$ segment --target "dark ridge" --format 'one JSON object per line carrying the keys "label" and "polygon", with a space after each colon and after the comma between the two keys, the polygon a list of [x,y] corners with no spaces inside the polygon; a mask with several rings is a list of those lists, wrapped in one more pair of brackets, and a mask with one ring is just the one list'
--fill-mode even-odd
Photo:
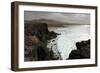
{"label": "dark ridge", "polygon": [[46,23],[48,27],[64,27],[63,23],[59,22],[55,20],[47,19],[37,19],[33,20],[25,20],[25,24],[29,24],[40,23]]}

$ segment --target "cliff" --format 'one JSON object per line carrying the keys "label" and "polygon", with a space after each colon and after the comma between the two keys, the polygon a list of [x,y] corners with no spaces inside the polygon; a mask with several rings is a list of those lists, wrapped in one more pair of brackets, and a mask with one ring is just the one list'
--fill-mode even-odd
{"label": "cliff", "polygon": [[25,32],[24,30],[25,36],[24,35],[25,41],[25,61],[36,61],[47,60],[51,60],[53,56],[53,53],[50,53],[49,48],[47,48],[47,40],[49,40],[57,37],[57,33],[53,32],[54,31],[49,32],[48,29],[48,27],[46,23],[42,23],[38,22],[34,23],[36,22],[32,23],[33,22],[29,23],[25,23]]}

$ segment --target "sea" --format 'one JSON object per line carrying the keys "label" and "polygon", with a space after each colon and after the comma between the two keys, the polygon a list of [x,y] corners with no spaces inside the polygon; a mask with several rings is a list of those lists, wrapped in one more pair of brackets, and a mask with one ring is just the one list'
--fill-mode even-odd
{"label": "sea", "polygon": [[60,53],[63,60],[64,60],[68,59],[69,55],[70,54],[72,50],[76,50],[77,49],[76,44],[78,42],[85,41],[89,39],[90,39],[90,25],[84,25],[86,24],[82,25],[77,24],[79,25],[74,24],[76,25],[67,25],[63,27],[48,27],[49,31],[53,31],[60,34],[57,36],[57,41],[56,39],[57,43],[57,49]]}

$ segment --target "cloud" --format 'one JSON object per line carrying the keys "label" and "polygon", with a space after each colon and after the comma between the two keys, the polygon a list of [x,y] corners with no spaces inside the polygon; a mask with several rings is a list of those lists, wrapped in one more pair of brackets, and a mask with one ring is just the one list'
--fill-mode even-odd
{"label": "cloud", "polygon": [[90,24],[90,14],[80,13],[63,13],[49,12],[38,12],[34,11],[36,12],[32,11],[25,11],[24,15],[25,19],[26,20],[30,20],[39,19],[43,18],[50,19],[62,22],[76,23],[79,24]]}

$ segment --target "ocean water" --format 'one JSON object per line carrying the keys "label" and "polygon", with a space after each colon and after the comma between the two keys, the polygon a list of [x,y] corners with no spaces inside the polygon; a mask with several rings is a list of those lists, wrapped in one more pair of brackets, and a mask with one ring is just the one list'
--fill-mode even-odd
{"label": "ocean water", "polygon": [[55,48],[59,51],[62,58],[64,60],[68,59],[69,55],[73,49],[74,50],[77,49],[75,43],[76,45],[76,42],[84,41],[90,39],[90,25],[68,25],[65,27],[51,27],[50,26],[49,31],[53,31],[60,34],[60,35],[57,36],[57,41],[56,39],[57,43],[57,48]]}

